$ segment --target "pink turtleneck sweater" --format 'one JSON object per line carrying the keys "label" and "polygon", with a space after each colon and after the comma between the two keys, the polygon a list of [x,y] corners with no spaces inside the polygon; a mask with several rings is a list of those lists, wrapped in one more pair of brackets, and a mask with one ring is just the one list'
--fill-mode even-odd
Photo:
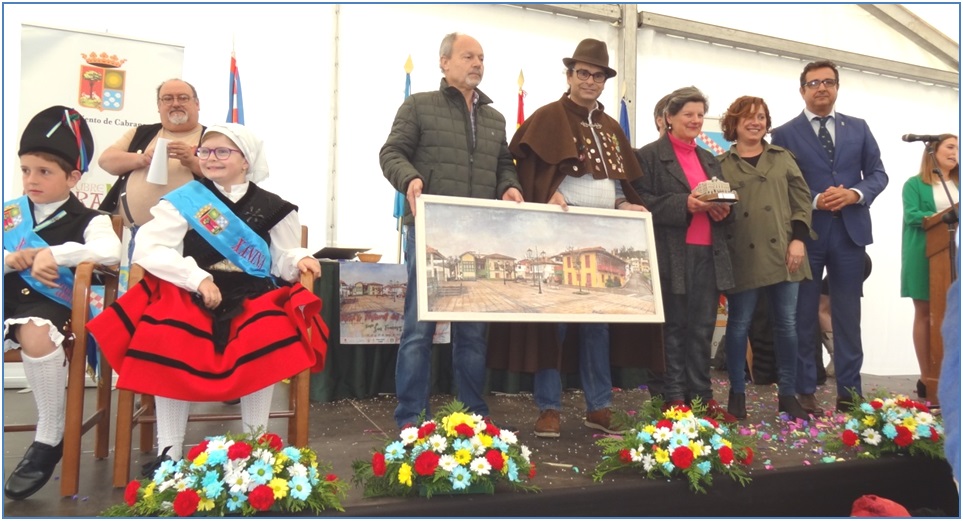
{"label": "pink turtleneck sweater", "polygon": [[[696,153],[697,144],[680,140],[670,133],[669,138],[681,167],[690,185],[690,189],[694,189],[699,183],[708,179]],[[711,229],[708,214],[704,212],[694,214],[687,231],[686,243],[695,245],[708,246],[712,245]]]}

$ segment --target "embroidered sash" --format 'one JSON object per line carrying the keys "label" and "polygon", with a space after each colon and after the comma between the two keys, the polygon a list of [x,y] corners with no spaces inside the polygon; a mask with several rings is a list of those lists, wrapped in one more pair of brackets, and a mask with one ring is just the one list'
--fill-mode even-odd
{"label": "embroidered sash", "polygon": [[255,277],[270,278],[271,257],[268,244],[225,204],[200,182],[192,181],[162,197],[171,203],[186,220],[193,229],[222,255],[246,273]]}
{"label": "embroidered sash", "polygon": [[[61,210],[41,224],[35,227],[32,213],[26,195],[3,204],[3,248],[10,252],[20,251],[26,248],[45,248],[50,246],[36,232],[66,216],[66,212]],[[28,285],[36,291],[56,302],[70,308],[72,298],[74,279],[73,273],[66,267],[58,266],[57,288],[53,288],[46,286],[32,276],[29,269],[20,271],[19,274]]]}

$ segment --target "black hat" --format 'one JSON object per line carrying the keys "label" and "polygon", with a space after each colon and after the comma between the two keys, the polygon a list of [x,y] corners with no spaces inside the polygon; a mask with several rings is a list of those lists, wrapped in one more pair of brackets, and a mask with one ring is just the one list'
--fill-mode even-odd
{"label": "black hat", "polygon": [[572,68],[575,62],[582,62],[601,67],[609,78],[616,76],[616,71],[608,66],[609,58],[606,44],[601,41],[593,39],[584,39],[578,45],[571,58],[563,58],[563,64],[568,68]]}
{"label": "black hat", "polygon": [[46,152],[62,158],[82,173],[87,171],[94,149],[92,134],[85,119],[76,110],[63,106],[53,106],[42,111],[33,117],[27,125],[22,134],[18,156],[34,152]]}

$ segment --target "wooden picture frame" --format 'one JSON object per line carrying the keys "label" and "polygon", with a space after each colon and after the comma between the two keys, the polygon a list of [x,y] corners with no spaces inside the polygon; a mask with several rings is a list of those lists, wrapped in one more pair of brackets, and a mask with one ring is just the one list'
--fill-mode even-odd
{"label": "wooden picture frame", "polygon": [[439,321],[651,323],[665,322],[651,213],[569,206],[568,212],[555,205],[428,195],[422,195],[417,199],[415,227],[419,320]]}

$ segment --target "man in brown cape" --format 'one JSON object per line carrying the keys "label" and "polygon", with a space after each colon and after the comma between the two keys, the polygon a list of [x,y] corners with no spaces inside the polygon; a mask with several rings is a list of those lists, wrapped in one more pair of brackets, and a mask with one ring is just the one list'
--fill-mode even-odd
{"label": "man in brown cape", "polygon": [[[522,190],[528,202],[556,204],[567,210],[568,205],[636,211],[646,211],[629,182],[643,175],[630,144],[616,120],[604,113],[604,107],[597,101],[607,80],[617,74],[608,65],[608,54],[605,42],[586,38],[579,43],[571,58],[563,58],[569,90],[558,100],[540,108],[517,130],[509,147],[515,159]],[[613,326],[597,323],[566,324],[492,323],[489,335],[489,367],[534,373],[534,395],[541,414],[535,424],[535,435],[541,437],[560,437],[561,371],[571,372],[577,360],[587,407],[585,426],[615,434],[610,408],[612,395],[611,365],[643,366],[645,358],[655,356],[655,366],[661,366],[661,328],[657,326],[629,325]],[[651,339],[658,349],[643,345]]]}

